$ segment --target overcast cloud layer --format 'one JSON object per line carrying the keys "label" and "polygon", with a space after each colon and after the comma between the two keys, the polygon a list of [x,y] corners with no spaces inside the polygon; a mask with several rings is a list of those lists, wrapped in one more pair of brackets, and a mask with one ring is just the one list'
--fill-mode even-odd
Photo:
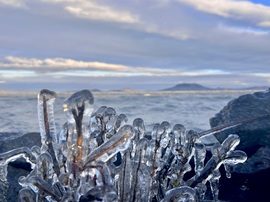
{"label": "overcast cloud layer", "polygon": [[150,90],[163,89],[182,82],[197,83],[210,87],[221,87],[236,88],[254,86],[270,86],[270,1],[258,0],[249,1],[233,0],[134,0],[130,1],[122,0],[113,1],[105,0],[37,0],[33,1],[25,0],[0,0],[0,89],[25,90],[37,90],[41,88],[54,88],[54,90],[71,90],[81,88],[117,89],[126,88],[134,88]]}

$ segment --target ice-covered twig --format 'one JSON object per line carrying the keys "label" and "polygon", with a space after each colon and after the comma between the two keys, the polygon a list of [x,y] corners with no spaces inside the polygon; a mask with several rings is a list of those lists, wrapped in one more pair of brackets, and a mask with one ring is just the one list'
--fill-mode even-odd
{"label": "ice-covered twig", "polygon": [[198,137],[200,138],[204,136],[207,136],[215,134],[219,132],[221,132],[229,129],[232,128],[236,127],[242,124],[258,120],[270,117],[270,114],[266,114],[264,115],[247,119],[245,119],[241,120],[226,124],[224,124],[220,126],[214,127],[208,130],[201,132],[198,133]]}
{"label": "ice-covered twig", "polygon": [[57,157],[58,147],[56,135],[56,131],[54,115],[54,104],[56,97],[56,92],[45,89],[42,89],[38,95],[38,113],[40,132],[42,146],[41,148],[42,152],[46,152],[47,151],[51,156],[53,160],[54,168],[55,171],[58,176],[60,173],[59,162],[58,164]]}
{"label": "ice-covered twig", "polygon": [[119,129],[118,133],[114,135],[111,139],[104,143],[94,150],[88,155],[83,167],[87,167],[87,164],[92,162],[93,161],[101,161],[106,162],[113,156],[118,152],[124,151],[128,148],[131,141],[134,136],[134,132],[133,127],[129,125],[126,125]]}
{"label": "ice-covered twig", "polygon": [[[211,147],[212,157],[206,163],[206,146],[199,141],[201,137],[213,134],[244,123],[268,117],[267,115],[235,122],[198,133],[192,130],[188,130],[181,124],[172,125],[166,121],[155,124],[151,131],[147,131],[142,118],[136,118],[131,125],[127,124],[128,119],[125,114],[118,115],[113,108],[104,106],[93,112],[94,97],[89,90],[83,90],[75,93],[65,100],[63,106],[67,119],[60,132],[56,133],[54,117],[54,103],[56,96],[55,92],[44,89],[38,94],[38,109],[41,140],[42,147],[35,146],[30,149],[24,147],[0,154],[0,179],[6,182],[7,170],[8,163],[22,157],[26,159],[32,166],[33,170],[27,175],[19,178],[19,184],[24,187],[19,194],[19,201],[44,201],[53,202],[78,201],[82,198],[101,201],[170,201],[174,200],[185,201],[203,201],[206,190],[206,182],[210,182],[214,200],[217,201],[219,192],[218,185],[220,176],[219,167],[224,164],[227,177],[231,176],[230,171],[232,166],[238,163],[242,163],[248,158],[244,152],[235,150],[240,141],[238,135],[229,135],[222,144],[218,143]],[[194,176],[186,177],[193,168]]]}
{"label": "ice-covered twig", "polygon": [[[243,152],[239,152],[233,151],[240,141],[239,142],[239,137],[236,135],[230,135],[224,140],[223,144],[216,144],[212,149],[213,156],[211,158],[206,164],[204,168],[201,171],[199,175],[196,175],[192,178],[187,181],[187,185],[191,187],[195,187],[197,184],[209,179],[212,177],[212,172],[218,169],[223,164],[221,163],[227,164],[229,164],[234,163],[232,164],[242,163],[246,161],[247,157],[245,153]],[[233,155],[236,154],[238,155]]]}
{"label": "ice-covered twig", "polygon": [[197,194],[196,190],[190,187],[186,186],[184,186],[180,187],[174,188],[166,192],[165,196],[164,197],[161,201],[161,202],[176,201],[182,201],[197,202],[198,200]]}
{"label": "ice-covered twig", "polygon": [[0,180],[4,181],[8,180],[6,179],[7,175],[7,169],[8,163],[14,161],[19,158],[22,157],[28,161],[33,167],[36,162],[36,159],[34,155],[32,153],[30,149],[26,147],[22,147],[20,148],[14,149],[10,151],[0,154]]}

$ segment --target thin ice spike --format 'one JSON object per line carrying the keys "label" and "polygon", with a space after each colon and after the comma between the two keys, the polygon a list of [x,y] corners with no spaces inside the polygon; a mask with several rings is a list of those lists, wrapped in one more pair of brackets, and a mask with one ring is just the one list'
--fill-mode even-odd
{"label": "thin ice spike", "polygon": [[59,149],[58,147],[56,133],[56,129],[54,115],[54,104],[56,97],[56,92],[45,89],[42,89],[38,95],[38,114],[40,131],[42,147],[41,145],[41,152],[45,152],[48,151],[48,152],[51,156],[53,160],[54,165],[54,169],[57,175],[61,174],[60,173],[60,171],[59,164],[57,158]]}

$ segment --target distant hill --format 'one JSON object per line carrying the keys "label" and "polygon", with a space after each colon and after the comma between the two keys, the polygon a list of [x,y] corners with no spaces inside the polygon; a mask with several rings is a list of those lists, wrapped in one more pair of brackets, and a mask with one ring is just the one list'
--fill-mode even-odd
{"label": "distant hill", "polygon": [[181,83],[183,84],[178,84],[170,88],[165,89],[162,91],[179,91],[184,90],[182,91],[193,90],[214,90],[210,88],[208,88],[199,84],[193,83]]}
{"label": "distant hill", "polygon": [[210,88],[203,86],[199,84],[193,83],[182,83],[166,89],[161,90],[164,91],[195,91],[216,90],[249,90],[254,91],[258,90],[258,91],[262,90],[266,90],[270,89],[269,87],[265,86],[255,86],[244,88]]}

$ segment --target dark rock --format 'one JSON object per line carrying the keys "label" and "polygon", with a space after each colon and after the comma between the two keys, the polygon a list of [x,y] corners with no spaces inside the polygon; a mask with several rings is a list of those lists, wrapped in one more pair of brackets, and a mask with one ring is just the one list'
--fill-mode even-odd
{"label": "dark rock", "polygon": [[238,126],[224,131],[214,135],[221,143],[229,134],[237,134],[240,138],[240,143],[236,148],[245,151],[248,155],[248,160],[244,164],[236,166],[235,171],[245,173],[256,172],[265,169],[270,168],[270,159],[266,156],[270,156],[270,116],[268,116],[270,113],[270,91],[265,91],[261,92],[257,92],[253,94],[249,94],[243,95],[238,98],[231,101],[214,117],[210,119],[210,123],[211,127],[215,127],[221,125],[239,121],[256,117],[260,117],[267,114],[267,117],[262,118],[250,122],[244,123]]}
{"label": "dark rock", "polygon": [[0,201],[3,202],[7,202],[7,197],[8,187],[8,183],[0,181]]}
{"label": "dark rock", "polygon": [[19,177],[23,176],[27,176],[30,172],[31,170],[31,166],[29,163],[25,163],[23,164],[17,161],[13,161],[15,162],[10,163],[8,167],[8,174],[7,178],[8,182],[7,200],[9,202],[17,202],[18,200],[18,194],[22,187],[18,182]]}
{"label": "dark rock", "polygon": [[[17,179],[21,176],[27,176],[31,170],[31,168],[30,164],[26,162],[23,158],[21,158],[9,163],[8,167],[8,171],[7,182],[4,182],[0,181],[0,201],[3,202],[17,202],[18,200],[18,193],[21,188],[22,188],[19,184]],[[41,146],[40,137],[39,133],[28,133],[26,134],[17,138],[3,138],[2,138],[0,142],[0,153],[3,153],[11,150],[17,148],[24,147],[28,147],[30,148],[35,145]],[[12,134],[10,134],[4,133],[6,134],[1,134],[1,136],[9,135],[12,137]],[[14,137],[17,137],[15,133]]]}
{"label": "dark rock", "polygon": [[[270,114],[270,91],[265,91],[261,92],[257,92],[253,94],[249,94],[243,95],[238,98],[231,101],[214,117],[210,119],[210,126],[214,127],[238,121],[252,118],[259,117]],[[261,146],[265,145],[270,147],[270,116],[259,119],[254,121],[242,124],[241,125],[227,130],[220,133],[215,134],[216,138],[221,142],[230,134],[236,134],[240,137],[241,141],[237,149],[245,150],[247,148],[253,147],[257,145]]]}
{"label": "dark rock", "polygon": [[244,201],[248,202],[259,201],[269,201],[269,188],[266,184],[270,179],[270,99],[270,90],[266,91],[243,95],[238,98],[231,101],[214,117],[210,119],[210,123],[211,127],[214,127],[239,121],[252,118],[266,116],[262,118],[245,123],[233,128],[228,129],[222,132],[215,134],[215,136],[221,143],[230,134],[237,134],[240,138],[240,144],[235,148],[246,152],[248,158],[246,162],[242,164],[238,164],[232,168],[232,177],[229,179],[225,178],[224,169],[220,181],[220,189],[219,199],[227,201]]}
{"label": "dark rock", "polygon": [[[246,174],[253,173],[267,169],[269,169],[270,167],[270,147],[266,146],[264,146],[259,148],[258,148],[254,154],[250,155],[248,156],[250,156],[246,162],[242,164],[239,164],[233,168],[233,172],[244,173],[248,173]],[[252,150],[253,150],[253,148],[249,149]],[[250,150],[245,149],[248,151]]]}
{"label": "dark rock", "polygon": [[270,168],[253,173],[248,174],[244,173],[239,173],[233,172],[231,178],[226,178],[225,171],[221,167],[221,174],[219,190],[219,198],[221,201],[238,202],[253,202],[255,201],[260,202],[264,202],[269,201],[269,187],[267,183],[270,179]]}
{"label": "dark rock", "polygon": [[[26,147],[30,148],[35,145],[40,146],[41,146],[40,135],[40,134],[36,132],[31,132],[33,133],[27,133],[17,138],[2,138],[2,140],[0,142],[0,153],[3,153],[9,151],[13,149],[22,147]],[[12,136],[16,137],[16,134],[8,133],[3,133],[5,134],[1,134],[1,136],[5,136],[4,135],[13,137]]]}

